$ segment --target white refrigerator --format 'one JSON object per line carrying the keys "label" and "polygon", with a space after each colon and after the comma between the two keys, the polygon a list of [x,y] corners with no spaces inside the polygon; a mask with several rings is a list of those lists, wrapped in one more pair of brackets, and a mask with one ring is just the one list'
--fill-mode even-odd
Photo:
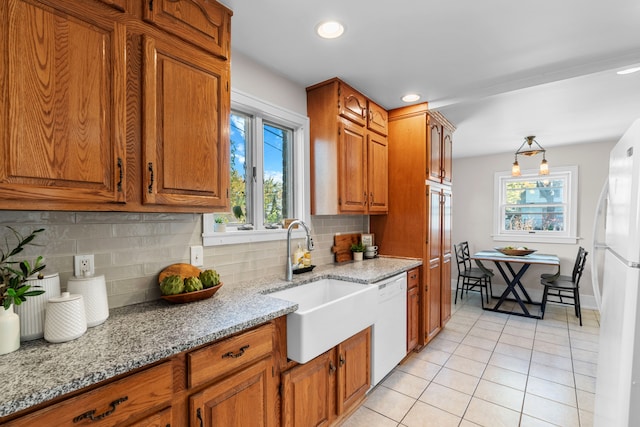
{"label": "white refrigerator", "polygon": [[594,427],[640,426],[640,215],[640,119],[637,119],[612,150],[609,162],[608,195],[606,199],[604,257],[601,285],[594,286],[596,293],[601,292],[601,319],[594,419]]}

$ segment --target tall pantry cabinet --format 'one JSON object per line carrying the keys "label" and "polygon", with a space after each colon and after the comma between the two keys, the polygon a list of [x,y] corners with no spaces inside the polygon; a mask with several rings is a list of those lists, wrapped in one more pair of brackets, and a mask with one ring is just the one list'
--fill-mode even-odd
{"label": "tall pantry cabinet", "polygon": [[419,287],[419,346],[426,344],[439,332],[449,319],[451,314],[451,181],[451,155],[453,127],[443,116],[428,110],[427,103],[390,110],[388,119],[389,133],[388,159],[389,171],[389,199],[388,216],[371,216],[370,221],[371,232],[375,234],[380,253],[384,255],[414,257],[423,259],[421,280]]}

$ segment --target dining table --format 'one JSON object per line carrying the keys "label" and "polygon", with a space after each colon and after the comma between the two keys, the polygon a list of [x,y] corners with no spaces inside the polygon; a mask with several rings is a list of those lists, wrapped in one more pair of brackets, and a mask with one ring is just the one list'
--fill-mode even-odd
{"label": "dining table", "polygon": [[[485,310],[516,315],[538,319],[542,319],[538,309],[535,313],[526,305],[536,306],[540,306],[541,302],[532,300],[521,281],[524,275],[532,265],[542,265],[559,268],[560,262],[558,255],[532,253],[525,255],[507,255],[497,250],[483,250],[472,254],[471,259],[477,261],[486,261],[493,262],[500,273],[506,284],[506,288],[500,296],[491,296],[498,299],[497,303],[492,306],[482,306]],[[520,308],[521,311],[510,310],[501,308],[506,301],[515,301]]]}

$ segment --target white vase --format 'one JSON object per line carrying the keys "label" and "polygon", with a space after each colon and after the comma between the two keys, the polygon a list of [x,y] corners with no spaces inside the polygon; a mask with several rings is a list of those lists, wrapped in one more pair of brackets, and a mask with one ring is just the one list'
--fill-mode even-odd
{"label": "white vase", "polygon": [[362,261],[363,259],[363,252],[353,252],[353,257],[354,261]]}
{"label": "white vase", "polygon": [[226,223],[214,223],[214,232],[226,232]]}
{"label": "white vase", "polygon": [[0,355],[10,353],[16,350],[20,347],[20,327],[19,316],[13,311],[13,304],[6,310],[2,307],[0,307]]}

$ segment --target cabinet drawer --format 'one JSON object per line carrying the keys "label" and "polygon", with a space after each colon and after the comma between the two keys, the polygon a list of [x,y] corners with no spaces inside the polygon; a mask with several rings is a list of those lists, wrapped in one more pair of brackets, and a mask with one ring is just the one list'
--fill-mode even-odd
{"label": "cabinet drawer", "polygon": [[410,289],[419,285],[419,268],[415,268],[413,269],[408,271],[407,274],[407,289]]}
{"label": "cabinet drawer", "polygon": [[211,381],[263,357],[270,354],[273,349],[273,339],[274,329],[271,323],[258,328],[220,342],[192,352],[187,355],[188,367],[188,386],[191,388]]}
{"label": "cabinet drawer", "polygon": [[97,427],[117,426],[135,421],[139,416],[155,407],[170,406],[173,391],[171,362],[163,364],[129,376],[96,389],[38,411],[10,422],[8,426],[37,426],[75,427],[89,425]]}

